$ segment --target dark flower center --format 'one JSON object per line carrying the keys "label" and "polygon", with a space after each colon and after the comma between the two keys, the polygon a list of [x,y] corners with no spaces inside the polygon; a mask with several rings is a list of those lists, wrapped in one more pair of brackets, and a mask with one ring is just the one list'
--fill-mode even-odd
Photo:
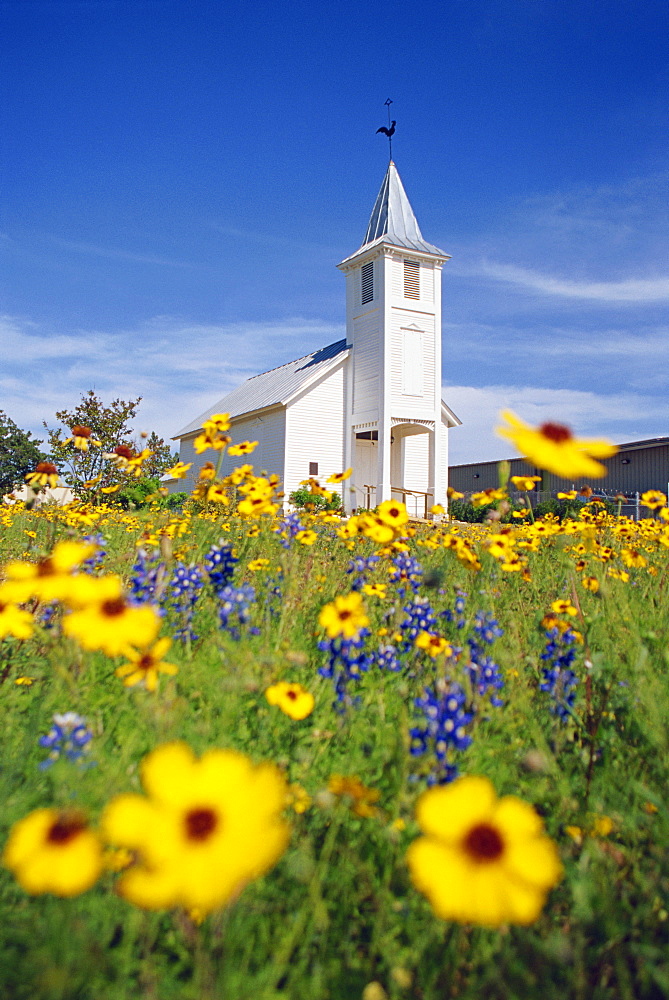
{"label": "dark flower center", "polygon": [[294,690],[290,690],[286,692],[286,697],[292,700],[296,700],[297,698],[297,694]]}
{"label": "dark flower center", "polygon": [[572,434],[569,428],[563,425],[548,422],[544,424],[539,428],[540,432],[543,436],[556,443],[562,443],[572,438]]}
{"label": "dark flower center", "polygon": [[212,809],[206,808],[200,808],[189,811],[186,815],[185,820],[186,834],[189,840],[198,841],[204,841],[209,838],[218,825],[218,818],[216,814]]}
{"label": "dark flower center", "polygon": [[352,613],[350,610],[343,610],[339,612],[339,617],[341,621],[344,621],[351,617]]}
{"label": "dark flower center", "polygon": [[37,564],[37,577],[43,577],[55,575],[56,571],[51,558],[47,558]]}
{"label": "dark flower center", "polygon": [[153,657],[150,653],[144,653],[140,658],[137,664],[138,669],[142,670],[147,671],[151,669],[155,666],[155,661]]}
{"label": "dark flower center", "polygon": [[101,604],[101,613],[106,617],[116,617],[122,615],[126,608],[126,604],[123,598],[119,597],[119,598],[107,600]]}
{"label": "dark flower center", "polygon": [[55,474],[59,471],[53,463],[45,462],[40,462],[36,467],[36,472],[50,475]]}
{"label": "dark flower center", "polygon": [[504,844],[499,832],[492,826],[486,823],[481,823],[471,828],[464,839],[463,845],[465,850],[469,855],[471,859],[477,862],[491,862],[497,860],[503,852]]}
{"label": "dark flower center", "polygon": [[114,454],[129,460],[133,457],[133,453],[129,446],[121,445],[114,448]]}
{"label": "dark flower center", "polygon": [[73,436],[77,437],[90,438],[92,434],[91,428],[83,425],[74,425],[71,429]]}
{"label": "dark flower center", "polygon": [[82,817],[75,814],[68,815],[63,813],[55,821],[48,830],[46,838],[47,842],[61,846],[68,844],[86,829],[86,824]]}

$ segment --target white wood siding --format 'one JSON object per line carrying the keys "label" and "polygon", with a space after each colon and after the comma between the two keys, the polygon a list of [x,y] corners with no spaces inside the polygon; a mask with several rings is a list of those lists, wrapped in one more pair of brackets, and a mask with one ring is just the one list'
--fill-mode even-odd
{"label": "white wood siding", "polygon": [[300,482],[309,478],[309,463],[318,462],[318,479],[324,485],[328,476],[344,471],[344,363],[323,378],[287,407],[286,416],[286,438],[285,491],[287,495],[298,487]]}
{"label": "white wood siding", "polygon": [[[440,378],[440,373],[436,372],[434,316],[414,313],[394,309],[391,320],[390,362],[391,368],[391,395],[393,416],[421,416],[429,419],[433,419],[436,378]],[[422,346],[422,391],[420,395],[407,392],[408,387],[405,354],[405,337],[412,327],[420,327]],[[414,362],[412,369],[417,378],[419,374],[419,364]],[[412,380],[411,385],[416,388]]]}
{"label": "white wood siding", "polygon": [[[285,412],[282,408],[251,417],[234,421],[229,432],[233,445],[247,440],[259,442],[258,446],[250,456],[229,457],[226,450],[221,466],[221,475],[227,475],[236,467],[245,464],[252,464],[257,475],[264,470],[270,473],[275,473],[284,478],[285,428]],[[180,460],[186,463],[193,463],[187,478],[169,486],[171,492],[191,491],[196,483],[200,468],[208,461],[216,464],[218,460],[218,453],[210,450],[200,455],[196,454],[193,444],[197,433],[187,438],[182,438],[180,444]]]}
{"label": "white wood siding", "polygon": [[354,420],[363,414],[378,413],[380,389],[379,376],[382,365],[379,324],[379,311],[376,309],[354,319],[352,362],[353,366],[353,408]]}

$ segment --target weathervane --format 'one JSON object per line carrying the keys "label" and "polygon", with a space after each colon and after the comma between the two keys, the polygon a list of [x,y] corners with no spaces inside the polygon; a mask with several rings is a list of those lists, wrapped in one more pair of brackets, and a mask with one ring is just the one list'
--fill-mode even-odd
{"label": "weathervane", "polygon": [[388,117],[388,126],[383,126],[378,129],[376,134],[383,133],[388,137],[389,143],[390,160],[392,161],[392,137],[395,132],[396,121],[394,119],[391,123],[390,114],[390,106],[393,102],[389,97],[385,102],[385,106],[387,107]]}

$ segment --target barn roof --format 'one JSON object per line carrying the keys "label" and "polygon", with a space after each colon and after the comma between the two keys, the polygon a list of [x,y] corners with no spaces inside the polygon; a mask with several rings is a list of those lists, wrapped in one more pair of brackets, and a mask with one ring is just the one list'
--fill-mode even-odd
{"label": "barn roof", "polygon": [[200,429],[204,420],[213,413],[224,412],[235,418],[256,410],[278,405],[286,405],[299,393],[336,365],[347,356],[349,349],[344,339],[279,367],[252,377],[210,407],[176,434],[173,440],[183,437]]}
{"label": "barn roof", "polygon": [[380,239],[392,245],[449,258],[444,251],[424,240],[414,213],[405,191],[395,164],[391,160],[375,203],[364,240],[360,249]]}

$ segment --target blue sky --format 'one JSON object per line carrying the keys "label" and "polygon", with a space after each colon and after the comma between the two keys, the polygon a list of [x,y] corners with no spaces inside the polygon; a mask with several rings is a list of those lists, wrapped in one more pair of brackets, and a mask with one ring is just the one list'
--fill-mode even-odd
{"label": "blue sky", "polygon": [[190,0],[0,0],[2,176],[0,215],[0,409],[34,432],[91,387],[105,398],[143,396],[140,425],[169,436],[245,378],[336,340],[344,334],[344,280],[335,265],[359,246],[387,164],[387,144],[375,129],[384,122],[387,96],[398,123],[393,155],[425,237],[451,254],[443,279],[444,397],[464,422],[451,436],[452,462],[504,457],[509,448],[492,434],[499,408],[510,407],[532,423],[550,419],[570,423],[581,436],[605,435],[619,441],[669,434],[669,105],[669,6],[662,0],[426,0],[418,6],[393,0],[324,4]]}

